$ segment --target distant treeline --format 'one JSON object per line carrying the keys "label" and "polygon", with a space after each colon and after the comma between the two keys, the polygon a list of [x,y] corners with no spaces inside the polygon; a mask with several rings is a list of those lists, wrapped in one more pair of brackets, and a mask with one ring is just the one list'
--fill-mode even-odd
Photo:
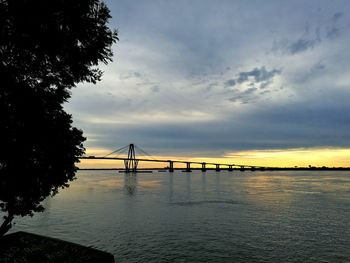
{"label": "distant treeline", "polygon": [[[330,171],[328,170],[335,171],[350,171],[350,167],[277,167],[263,168],[257,167],[255,168],[232,168],[232,170],[237,171]],[[113,170],[122,171],[126,169],[124,168],[78,168],[78,170]],[[145,170],[149,171],[150,170],[161,171],[165,171],[169,169],[163,168],[143,168],[139,171]],[[174,168],[174,170],[179,170],[181,171],[185,169],[183,168]],[[201,168],[191,168],[191,170],[201,170]],[[228,168],[221,168],[219,169],[223,171],[228,170]],[[217,170],[214,168],[206,168],[206,170]]]}

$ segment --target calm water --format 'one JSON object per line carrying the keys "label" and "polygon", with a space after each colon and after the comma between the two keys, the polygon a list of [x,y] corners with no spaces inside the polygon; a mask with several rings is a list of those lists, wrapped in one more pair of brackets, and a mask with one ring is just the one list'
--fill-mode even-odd
{"label": "calm water", "polygon": [[211,171],[204,173],[198,172],[188,173],[176,172],[172,174],[155,172],[151,174],[140,174],[136,176],[129,176],[113,171],[80,171],[71,186],[45,202],[46,212],[17,222],[14,230],[24,230],[60,238],[105,250],[114,254],[117,262],[303,262],[350,262],[350,172],[217,172]]}

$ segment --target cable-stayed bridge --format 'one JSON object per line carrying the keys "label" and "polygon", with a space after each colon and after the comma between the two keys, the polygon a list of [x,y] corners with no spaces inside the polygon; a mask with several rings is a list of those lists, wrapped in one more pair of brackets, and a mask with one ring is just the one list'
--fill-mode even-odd
{"label": "cable-stayed bridge", "polygon": [[[166,169],[170,172],[174,172],[174,169],[183,170],[190,173],[193,169],[200,170],[204,172],[210,169],[211,170],[219,171],[224,170],[232,171],[236,169],[243,171],[247,169],[254,170],[258,170],[273,169],[273,167],[257,166],[238,164],[217,163],[205,162],[201,162],[181,160],[174,160],[156,159],[135,144],[131,144],[120,148],[106,155],[101,157],[91,156],[84,156],[79,159],[112,160],[119,160],[124,161],[125,171],[126,173],[137,172],[139,163],[144,162],[163,163],[167,165]],[[185,168],[175,168],[173,164],[183,164]],[[199,168],[194,168],[194,165],[199,166]],[[121,155],[125,155],[125,157],[121,157]],[[139,156],[140,154],[141,158]]]}

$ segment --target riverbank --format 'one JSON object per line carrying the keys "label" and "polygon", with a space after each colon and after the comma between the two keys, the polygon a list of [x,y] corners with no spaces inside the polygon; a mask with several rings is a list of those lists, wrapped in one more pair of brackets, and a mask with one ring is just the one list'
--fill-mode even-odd
{"label": "riverbank", "polygon": [[0,263],[18,262],[35,263],[39,263],[43,262],[48,263],[99,263],[103,262],[110,263],[114,263],[114,258],[111,254],[93,248],[87,247],[57,239],[24,232],[18,232],[6,235],[0,241]]}

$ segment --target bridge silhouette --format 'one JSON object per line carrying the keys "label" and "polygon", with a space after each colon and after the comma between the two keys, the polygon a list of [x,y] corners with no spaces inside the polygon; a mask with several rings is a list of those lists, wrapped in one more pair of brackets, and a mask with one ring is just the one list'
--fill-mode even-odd
{"label": "bridge silhouette", "polygon": [[[125,168],[124,172],[129,173],[133,173],[138,172],[138,164],[141,162],[149,162],[164,163],[169,164],[162,170],[166,169],[170,172],[174,172],[174,170],[183,170],[186,172],[190,172],[193,170],[200,170],[204,172],[208,170],[214,170],[218,172],[222,170],[229,170],[227,171],[239,170],[243,171],[247,169],[253,170],[258,170],[273,169],[273,167],[257,166],[238,164],[215,163],[209,162],[201,162],[181,160],[174,160],[154,159],[152,156],[142,149],[134,144],[130,144],[120,148],[106,155],[101,157],[91,156],[84,156],[79,159],[112,160],[120,160],[124,161]],[[177,163],[186,165],[184,168],[175,168],[173,165]],[[149,158],[137,158],[136,151],[143,155]],[[127,157],[118,157],[119,155],[124,154],[126,155],[127,151]],[[194,168],[193,165],[200,165],[200,168]],[[210,168],[207,166],[212,166],[216,168]],[[111,157],[115,154],[118,156]]]}

